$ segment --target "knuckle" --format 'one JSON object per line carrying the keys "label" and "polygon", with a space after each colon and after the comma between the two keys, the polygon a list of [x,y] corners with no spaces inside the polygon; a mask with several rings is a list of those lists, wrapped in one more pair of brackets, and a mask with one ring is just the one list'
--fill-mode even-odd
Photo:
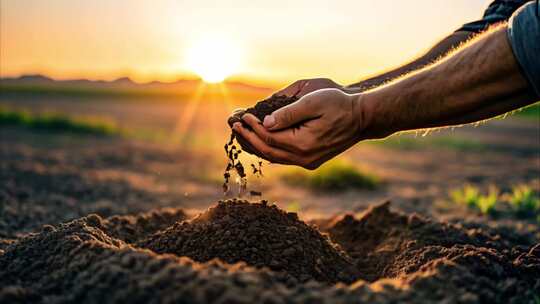
{"label": "knuckle", "polygon": [[268,134],[264,136],[264,140],[266,144],[270,145],[274,145],[276,144],[276,140],[270,135]]}

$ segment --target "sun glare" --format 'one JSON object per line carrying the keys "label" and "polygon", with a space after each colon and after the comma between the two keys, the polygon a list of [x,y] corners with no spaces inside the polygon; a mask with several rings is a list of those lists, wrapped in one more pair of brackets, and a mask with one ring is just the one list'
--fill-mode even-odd
{"label": "sun glare", "polygon": [[238,45],[231,40],[220,37],[215,37],[207,36],[193,43],[191,47],[187,50],[186,59],[186,67],[201,77],[205,82],[214,83],[222,82],[224,79],[237,72],[241,64],[242,52]]}

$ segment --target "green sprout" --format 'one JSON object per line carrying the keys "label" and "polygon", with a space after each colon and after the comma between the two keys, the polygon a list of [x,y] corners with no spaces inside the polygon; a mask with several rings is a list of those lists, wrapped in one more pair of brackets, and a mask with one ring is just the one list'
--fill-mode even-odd
{"label": "green sprout", "polygon": [[512,192],[508,200],[511,205],[515,210],[516,213],[521,216],[527,216],[536,212],[540,211],[540,199],[535,194],[532,188],[526,185],[517,185],[512,188]]}
{"label": "green sprout", "polygon": [[297,201],[293,201],[288,204],[287,203],[286,209],[288,212],[292,212],[297,213],[300,211],[301,207],[300,203]]}
{"label": "green sprout", "polygon": [[467,184],[461,189],[454,190],[450,194],[451,199],[456,203],[468,206],[467,207],[479,210],[483,214],[493,214],[495,211],[495,205],[497,204],[499,196],[499,190],[494,186],[490,186],[489,190],[487,195],[482,195],[478,188]]}

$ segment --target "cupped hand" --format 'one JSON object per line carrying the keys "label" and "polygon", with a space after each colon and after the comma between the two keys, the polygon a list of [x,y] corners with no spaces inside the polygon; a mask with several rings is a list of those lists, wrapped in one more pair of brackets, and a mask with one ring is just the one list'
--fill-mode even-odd
{"label": "cupped hand", "polygon": [[328,160],[352,146],[361,138],[361,131],[364,124],[360,100],[356,95],[350,95],[338,89],[322,89],[308,94],[291,104],[277,110],[270,115],[265,117],[263,122],[251,114],[243,115],[242,120],[251,127],[251,131],[238,122],[233,125],[233,130],[238,133],[263,155],[267,160],[277,163],[296,165],[309,169],[315,169]]}

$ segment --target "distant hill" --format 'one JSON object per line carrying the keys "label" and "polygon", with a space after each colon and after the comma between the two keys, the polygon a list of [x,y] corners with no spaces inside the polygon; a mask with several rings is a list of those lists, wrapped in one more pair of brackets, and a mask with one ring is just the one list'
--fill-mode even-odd
{"label": "distant hill", "polygon": [[[34,75],[25,75],[13,78],[0,78],[0,97],[3,95],[15,96],[28,95],[42,95],[47,94],[76,96],[112,95],[120,97],[124,96],[141,95],[158,97],[161,96],[171,96],[184,95],[192,92],[203,83],[197,79],[180,79],[173,82],[166,82],[154,81],[146,83],[137,83],[133,81],[128,77],[123,77],[112,81],[80,79],[62,80],[56,80],[40,74]],[[246,95],[267,95],[271,93],[272,89],[252,85],[240,82],[226,82],[226,86],[229,91],[237,94]]]}
{"label": "distant hill", "polygon": [[[40,85],[63,86],[94,87],[105,87],[110,88],[114,87],[125,88],[170,88],[190,86],[195,86],[201,83],[203,81],[196,79],[182,79],[171,82],[166,82],[154,81],[146,83],[137,83],[133,81],[128,77],[122,77],[112,81],[80,79],[62,80],[56,80],[40,74],[36,74],[32,75],[24,75],[14,78],[0,78],[0,85],[8,86],[15,85]],[[269,88],[261,87],[241,82],[232,81],[226,83],[228,86],[253,90],[270,90]]]}

